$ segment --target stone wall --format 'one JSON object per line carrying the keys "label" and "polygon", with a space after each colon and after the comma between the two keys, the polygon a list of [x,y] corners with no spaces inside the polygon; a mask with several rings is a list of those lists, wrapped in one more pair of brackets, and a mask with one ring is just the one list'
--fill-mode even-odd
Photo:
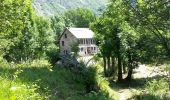
{"label": "stone wall", "polygon": [[[66,29],[64,33],[62,35],[60,39],[60,54],[67,54],[71,53],[71,46],[78,41],[76,37]],[[64,41],[64,46],[62,45],[62,41]],[[66,34],[66,38],[65,36]]]}

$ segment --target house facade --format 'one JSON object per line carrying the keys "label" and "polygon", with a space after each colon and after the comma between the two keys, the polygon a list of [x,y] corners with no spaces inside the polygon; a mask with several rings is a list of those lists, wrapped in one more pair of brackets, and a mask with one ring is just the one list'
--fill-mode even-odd
{"label": "house facade", "polygon": [[98,53],[99,50],[97,45],[96,44],[95,40],[93,39],[94,35],[94,32],[88,28],[66,28],[62,34],[60,38],[60,54],[62,55],[66,55],[71,53],[72,51],[73,53],[72,49],[74,45],[75,47],[74,43],[75,45],[77,42],[78,47],[79,51],[78,49],[78,55],[81,56],[91,55],[97,53]]}

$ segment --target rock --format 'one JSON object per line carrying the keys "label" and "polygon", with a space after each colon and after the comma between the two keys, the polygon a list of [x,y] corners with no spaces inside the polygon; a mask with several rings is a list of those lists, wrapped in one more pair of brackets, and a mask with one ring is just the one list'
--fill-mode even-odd
{"label": "rock", "polygon": [[55,65],[62,66],[62,60],[60,60],[55,63],[57,64]]}

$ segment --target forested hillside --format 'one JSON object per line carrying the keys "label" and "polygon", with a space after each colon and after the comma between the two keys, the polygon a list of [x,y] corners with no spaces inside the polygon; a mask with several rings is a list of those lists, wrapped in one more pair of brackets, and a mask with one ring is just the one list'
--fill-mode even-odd
{"label": "forested hillside", "polygon": [[39,14],[41,14],[47,16],[51,16],[56,14],[59,13],[63,12],[71,8],[78,8],[76,7],[83,8],[81,7],[86,8],[93,10],[96,14],[99,14],[99,10],[105,8],[107,3],[107,0],[35,0],[33,4],[33,6]]}

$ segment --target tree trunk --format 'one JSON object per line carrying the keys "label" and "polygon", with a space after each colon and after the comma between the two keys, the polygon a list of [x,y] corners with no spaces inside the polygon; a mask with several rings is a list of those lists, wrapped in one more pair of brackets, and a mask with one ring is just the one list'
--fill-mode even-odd
{"label": "tree trunk", "polygon": [[133,68],[129,68],[127,78],[126,76],[126,80],[130,81],[132,78]]}
{"label": "tree trunk", "polygon": [[170,59],[170,49],[168,45],[168,41],[164,40],[163,44],[167,54]]}
{"label": "tree trunk", "polygon": [[120,46],[120,39],[118,38],[117,46],[117,50],[118,64],[118,81],[122,81],[122,68],[121,64],[122,60],[121,59]]}
{"label": "tree trunk", "polygon": [[115,59],[116,58],[112,57],[112,76],[115,72]]}
{"label": "tree trunk", "polygon": [[132,58],[132,56],[129,50],[128,53],[128,74],[126,78],[126,80],[130,81],[132,78],[133,69],[132,62],[133,64]]}
{"label": "tree trunk", "polygon": [[120,54],[118,54],[118,81],[121,81],[122,79],[122,72],[121,59]]}
{"label": "tree trunk", "polygon": [[123,73],[125,74],[127,72],[126,69],[126,62],[124,61],[122,65],[124,66],[122,66],[123,68]]}
{"label": "tree trunk", "polygon": [[107,61],[108,73],[109,78],[111,75],[111,68],[110,61],[110,57],[107,57]]}
{"label": "tree trunk", "polygon": [[103,57],[104,67],[104,75],[107,76],[106,67],[106,57]]}

